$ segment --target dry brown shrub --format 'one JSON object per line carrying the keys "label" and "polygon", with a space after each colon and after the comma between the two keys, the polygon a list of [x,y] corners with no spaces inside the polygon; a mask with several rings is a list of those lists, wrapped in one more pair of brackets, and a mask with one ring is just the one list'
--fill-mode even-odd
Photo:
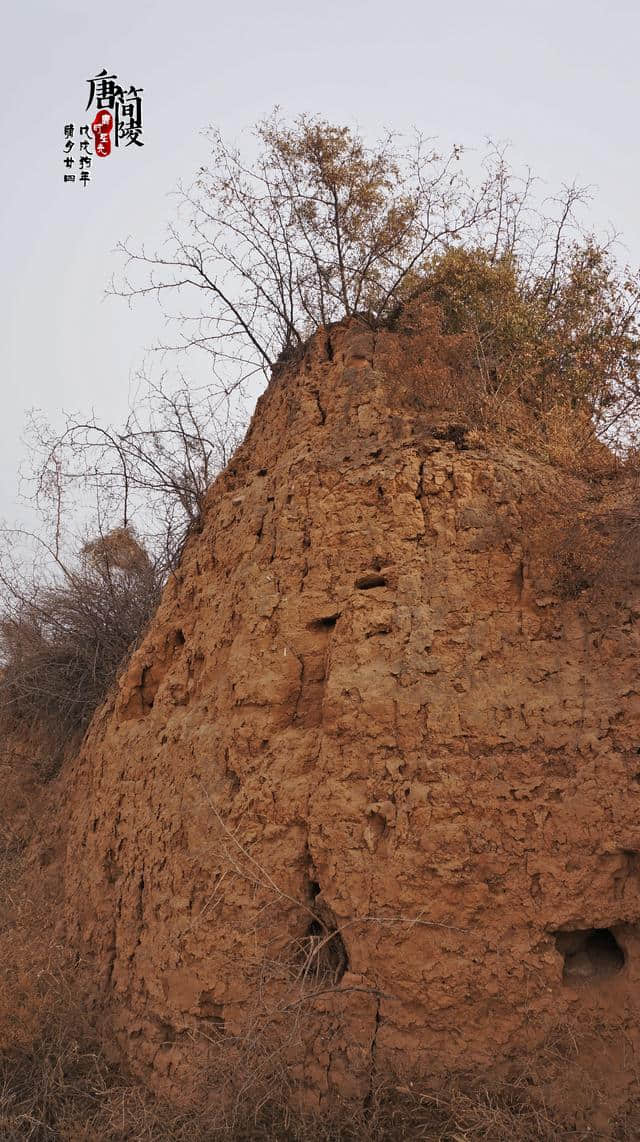
{"label": "dry brown shrub", "polygon": [[462,418],[470,424],[481,420],[481,402],[470,368],[470,339],[466,334],[448,335],[444,333],[442,313],[438,306],[422,297],[402,308],[391,323],[379,330],[376,335],[375,364],[393,384],[394,398],[418,414],[426,412]]}
{"label": "dry brown shrub", "polygon": [[392,383],[391,401],[398,400],[426,425],[449,420],[490,439],[496,444],[516,446],[544,461],[573,474],[589,477],[617,475],[623,465],[620,456],[598,437],[591,412],[586,405],[574,407],[559,399],[542,406],[527,397],[517,384],[490,384],[486,370],[478,364],[477,337],[473,330],[448,332],[442,308],[426,295],[406,305],[386,327],[379,330],[376,336],[376,364]]}
{"label": "dry brown shrub", "polygon": [[0,619],[0,655],[4,664],[0,681],[0,715],[5,725],[19,726],[23,733],[42,730],[50,743],[52,772],[68,744],[77,740],[108,691],[127,656],[158,604],[162,577],[138,540],[126,529],[121,528],[84,547],[78,566],[62,568],[62,579],[53,583],[25,583],[18,579],[4,579],[5,606]]}
{"label": "dry brown shrub", "polygon": [[621,465],[611,471],[578,478],[567,473],[553,482],[541,483],[535,498],[531,498],[521,511],[531,576],[542,594],[549,592],[560,600],[581,600],[585,603],[596,602],[601,606],[636,608],[635,599],[640,582],[640,497],[637,475]]}

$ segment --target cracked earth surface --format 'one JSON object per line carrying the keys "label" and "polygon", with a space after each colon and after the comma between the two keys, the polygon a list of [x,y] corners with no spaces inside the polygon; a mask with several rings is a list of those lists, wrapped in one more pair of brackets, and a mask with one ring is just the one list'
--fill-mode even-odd
{"label": "cracked earth surface", "polygon": [[[334,1092],[366,1098],[374,1071],[409,1066],[426,1074],[505,1059],[542,1041],[553,1023],[571,1017],[623,1021],[628,1049],[635,1052],[640,969],[640,710],[638,613],[629,602],[607,621],[595,610],[556,599],[529,563],[524,525],[542,492],[552,495],[557,473],[521,451],[469,443],[402,408],[369,333],[348,328],[314,338],[302,360],[281,370],[259,401],[246,441],[210,491],[202,532],[192,535],[155,619],[106,707],[97,716],[67,782],[70,822],[66,876],[66,926],[130,1062],[166,1090],[187,1090],[226,1036],[279,1052],[292,1076],[321,1100]],[[622,971],[596,982],[568,980],[557,932],[610,929],[625,959]]]}

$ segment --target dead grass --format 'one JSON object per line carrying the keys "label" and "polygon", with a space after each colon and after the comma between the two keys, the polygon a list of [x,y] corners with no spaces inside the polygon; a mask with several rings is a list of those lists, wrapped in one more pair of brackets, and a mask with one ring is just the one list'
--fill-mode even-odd
{"label": "dead grass", "polygon": [[[539,1102],[517,1084],[507,1086],[463,1085],[452,1079],[445,1092],[436,1094],[401,1085],[381,1084],[365,1108],[346,1105],[331,1111],[306,1114],[289,1110],[276,1097],[258,1106],[249,1097],[230,1117],[209,1107],[181,1112],[158,1100],[140,1084],[130,1081],[107,1063],[100,1050],[51,1029],[32,1044],[31,1050],[0,1054],[0,1136],[4,1142],[49,1142],[128,1142],[165,1139],[169,1142],[257,1142],[275,1139],[292,1142],[379,1142],[404,1139],[421,1139],[441,1142],[553,1142],[559,1139],[592,1139],[600,1136],[591,1129],[577,1130],[553,1119]],[[636,1139],[637,1133],[616,1133],[617,1139]],[[638,1118],[628,1114],[626,1122],[635,1129]]]}

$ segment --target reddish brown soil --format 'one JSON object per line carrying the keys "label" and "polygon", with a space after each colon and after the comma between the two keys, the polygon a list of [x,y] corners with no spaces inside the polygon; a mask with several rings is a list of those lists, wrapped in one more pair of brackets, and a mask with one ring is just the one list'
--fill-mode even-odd
{"label": "reddish brown soil", "polygon": [[[560,490],[564,477],[524,451],[480,440],[401,403],[396,378],[382,373],[373,335],[352,327],[314,338],[302,359],[280,370],[259,402],[246,441],[211,490],[202,532],[192,535],[156,619],[64,779],[70,822],[66,875],[67,936],[88,966],[88,981],[128,1060],[161,1089],[187,1098],[209,1066],[235,1049],[240,1083],[247,1069],[277,1067],[320,1100],[340,1096],[365,1097],[376,1074],[415,1072],[432,1078],[456,1070],[501,1066],[582,1034],[575,1089],[596,1091],[586,1106],[621,1103],[634,1079],[640,1000],[640,606],[630,597],[612,607],[556,597],[527,555],[527,521]],[[562,1100],[561,1064],[550,1086]]]}

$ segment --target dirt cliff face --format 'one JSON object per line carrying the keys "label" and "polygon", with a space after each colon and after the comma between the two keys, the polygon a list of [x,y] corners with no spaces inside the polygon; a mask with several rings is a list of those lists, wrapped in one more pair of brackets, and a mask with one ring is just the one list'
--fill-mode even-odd
{"label": "dirt cliff face", "polygon": [[[71,821],[66,874],[67,926],[131,1062],[172,1092],[195,1089],[197,1077],[235,1050],[238,1073],[277,1065],[318,1096],[365,1095],[375,1073],[416,1071],[428,1075],[500,1062],[549,1042],[560,1026],[589,1028],[592,1068],[609,1087],[624,1086],[637,1039],[640,974],[640,645],[633,599],[608,610],[555,597],[527,560],[526,522],[563,482],[557,472],[514,448],[506,451],[402,403],[374,335],[353,327],[315,336],[303,359],[282,369],[259,402],[246,442],[211,490],[202,532],[191,537],[152,626],[108,706],[99,713],[67,782]],[[606,1069],[615,1052],[616,1078]]]}

